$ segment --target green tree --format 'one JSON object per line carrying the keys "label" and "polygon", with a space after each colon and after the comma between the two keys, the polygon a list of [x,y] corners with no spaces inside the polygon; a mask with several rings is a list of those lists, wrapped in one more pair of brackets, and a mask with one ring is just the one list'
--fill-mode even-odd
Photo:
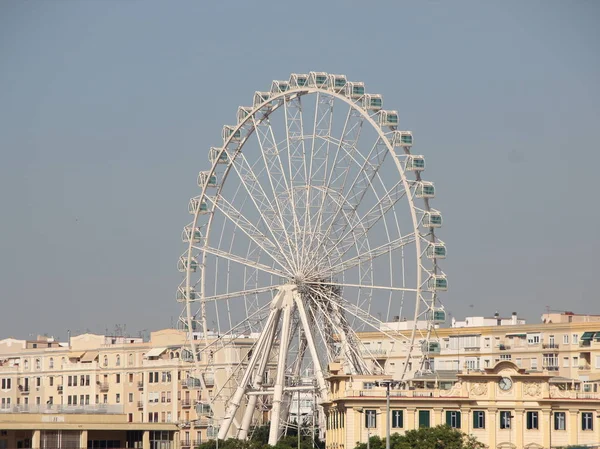
{"label": "green tree", "polygon": [[[390,449],[482,449],[486,446],[477,441],[474,437],[467,435],[460,431],[445,425],[431,428],[423,428],[408,431],[403,435],[395,434],[390,437]],[[376,436],[370,438],[370,449],[385,449],[385,439]],[[367,443],[358,443],[354,449],[367,449]]]}

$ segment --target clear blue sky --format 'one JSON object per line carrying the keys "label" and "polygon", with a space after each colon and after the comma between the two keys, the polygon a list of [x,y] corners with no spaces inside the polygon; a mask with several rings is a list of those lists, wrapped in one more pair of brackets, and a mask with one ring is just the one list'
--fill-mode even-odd
{"label": "clear blue sky", "polygon": [[600,314],[600,303],[595,279],[600,275],[599,199],[600,53],[600,3],[595,1],[318,2],[84,1],[7,1],[0,2],[0,303],[0,338],[47,332],[65,338],[66,330],[102,332],[120,322],[131,332],[168,326],[180,311],[173,294],[181,278],[175,264],[183,249],[179,232],[188,221],[187,202],[197,192],[196,173],[207,166],[207,148],[220,142],[221,125],[233,122],[238,105],[250,103],[254,90],[267,90],[272,79],[287,79],[290,72],[327,71],[365,82],[368,91],[384,94],[386,104],[400,111],[402,127],[415,132],[418,151],[428,157],[427,177],[437,183],[436,207],[444,212],[445,227],[439,233],[450,249],[444,267],[452,283],[444,304],[453,315],[519,312],[533,322],[548,307]]}

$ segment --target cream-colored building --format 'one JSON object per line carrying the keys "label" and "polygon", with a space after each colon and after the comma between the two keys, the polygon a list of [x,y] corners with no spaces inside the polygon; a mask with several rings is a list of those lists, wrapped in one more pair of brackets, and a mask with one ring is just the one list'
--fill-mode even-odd
{"label": "cream-colored building", "polygon": [[174,449],[190,447],[216,435],[215,423],[211,421],[208,396],[212,395],[212,387],[224,381],[218,378],[220,371],[224,376],[230,366],[244,363],[255,340],[244,335],[233,339],[226,351],[219,351],[210,362],[211,370],[203,373],[203,381],[207,388],[203,394],[198,380],[190,376],[193,367],[182,348],[185,343],[186,333],[173,329],[167,329],[151,333],[150,342],[134,337],[115,337],[87,334],[72,337],[68,343],[59,343],[50,338],[40,337],[34,342],[9,338],[0,341],[0,448],[114,448],[137,447],[145,449]]}
{"label": "cream-colored building", "polygon": [[[600,444],[600,324],[600,317],[592,315],[578,315],[571,313],[550,313],[542,316],[542,324],[527,324],[515,314],[510,317],[469,317],[462,321],[452,320],[452,327],[434,329],[428,344],[415,340],[411,359],[406,359],[411,345],[408,338],[398,337],[393,339],[381,332],[359,333],[364,355],[377,375],[371,377],[347,376],[335,368],[330,378],[332,397],[326,408],[328,418],[327,449],[353,448],[357,441],[366,441],[369,432],[385,436],[385,392],[374,383],[383,379],[395,380],[397,387],[392,393],[392,419],[403,419],[404,425],[392,429],[392,433],[418,428],[427,414],[430,426],[458,420],[462,430],[475,436],[490,447],[537,448],[570,444]],[[371,429],[366,426],[365,410],[373,410],[378,424]],[[481,412],[486,423],[484,428],[475,428],[473,411]],[[514,417],[510,430],[501,424],[508,410]],[[503,378],[510,379],[511,388],[504,392],[497,383]],[[565,424],[549,425],[551,412],[553,420],[564,420]],[[430,360],[424,364],[419,363],[424,351]],[[536,428],[528,428],[533,424],[529,420],[537,420]],[[398,323],[407,327],[411,323]]]}
{"label": "cream-colored building", "polygon": [[327,418],[326,449],[353,449],[357,442],[365,442],[370,434],[385,437],[388,415],[391,424],[390,433],[403,433],[409,430],[446,424],[475,437],[489,448],[508,449],[537,449],[570,445],[592,445],[600,443],[600,395],[596,393],[583,393],[568,382],[544,372],[528,372],[509,361],[503,361],[483,370],[458,373],[450,389],[438,389],[433,382],[424,380],[412,382],[409,387],[401,388],[392,387],[390,391],[390,415],[387,414],[386,388],[377,384],[382,380],[382,376],[353,376],[342,374],[340,364],[331,364],[329,380],[331,388],[330,400],[324,405]]}

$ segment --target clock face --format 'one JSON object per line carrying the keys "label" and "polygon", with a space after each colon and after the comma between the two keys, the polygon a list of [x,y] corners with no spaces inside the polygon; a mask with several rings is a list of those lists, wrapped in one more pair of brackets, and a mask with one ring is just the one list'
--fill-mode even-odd
{"label": "clock face", "polygon": [[500,389],[507,391],[511,389],[512,385],[512,381],[511,379],[507,377],[504,377],[500,379],[499,384]]}

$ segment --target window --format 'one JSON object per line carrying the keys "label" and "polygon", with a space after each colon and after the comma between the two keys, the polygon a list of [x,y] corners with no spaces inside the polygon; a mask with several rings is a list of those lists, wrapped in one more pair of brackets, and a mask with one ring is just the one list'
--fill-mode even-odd
{"label": "window", "polygon": [[49,360],[49,369],[53,369],[54,367],[54,359],[51,357]]}
{"label": "window", "polygon": [[485,429],[485,411],[479,410],[475,410],[477,411],[473,411],[473,428],[476,429]]}
{"label": "window", "polygon": [[528,334],[527,336],[527,340],[528,344],[532,345],[539,344],[541,339],[541,335],[539,334]]}
{"label": "window", "polygon": [[85,378],[85,385],[88,386],[90,385],[90,375],[86,375]]}
{"label": "window", "polygon": [[403,428],[403,411],[401,410],[392,410],[392,428]]}
{"label": "window", "polygon": [[128,376],[129,383],[133,383],[134,381],[134,377],[133,373],[129,373]]}
{"label": "window", "polygon": [[68,383],[67,384],[69,387],[72,386],[72,376],[69,375],[67,379],[68,379]]}
{"label": "window", "polygon": [[121,362],[121,360],[120,355],[117,355],[116,358],[116,366],[120,366]]}
{"label": "window", "polygon": [[90,395],[88,394],[89,395],[85,395],[85,405],[89,405],[90,403]]}
{"label": "window", "polygon": [[574,356],[573,359],[572,365],[574,368],[578,366],[578,362],[579,360],[577,356]]}
{"label": "window", "polygon": [[103,359],[103,366],[106,367],[108,366],[108,356],[105,355]]}
{"label": "window", "polygon": [[77,386],[78,382],[77,381],[77,377],[75,374],[73,377],[73,386]]}
{"label": "window", "polygon": [[129,413],[128,416],[128,421],[129,423],[133,422],[133,413]]}
{"label": "window", "polygon": [[[167,403],[170,403],[171,401],[171,391],[167,391]],[[197,399],[200,400],[200,398]],[[200,393],[199,391],[198,393]]]}
{"label": "window", "polygon": [[460,428],[461,426],[461,412],[459,411],[446,411],[446,424],[451,427],[454,428]]}
{"label": "window", "polygon": [[37,377],[36,380],[36,387],[40,387],[41,385],[41,377]]}
{"label": "window", "polygon": [[538,361],[537,357],[530,359],[530,365],[531,369],[537,369],[538,367]]}
{"label": "window", "polygon": [[1,382],[1,388],[4,390],[11,389],[11,379],[9,378],[3,378]]}
{"label": "window", "polygon": [[29,363],[28,359],[24,359],[24,369],[27,370],[29,369]]}
{"label": "window", "polygon": [[563,357],[563,367],[569,367],[569,357]]}
{"label": "window", "polygon": [[600,355],[596,355],[595,358],[595,368],[600,368]]}
{"label": "window", "polygon": [[120,395],[118,392],[116,395],[116,403],[119,404],[120,402]]}
{"label": "window", "polygon": [[509,411],[500,411],[500,429],[510,429],[511,427],[511,412]]}
{"label": "window", "polygon": [[563,344],[569,344],[569,336],[568,334],[564,334],[563,337]]}
{"label": "window", "polygon": [[566,413],[564,412],[555,412],[554,415],[554,429],[557,430],[566,430]]}
{"label": "window", "polygon": [[579,335],[577,334],[572,334],[572,344],[578,344]]}
{"label": "window", "polygon": [[526,425],[528,430],[537,429],[539,428],[539,419],[538,412],[531,411],[527,411],[529,412],[526,412]]}
{"label": "window", "polygon": [[54,382],[54,379],[51,375],[49,378],[49,386],[53,386]]}
{"label": "window", "polygon": [[376,410],[365,410],[365,427],[368,428],[375,428],[377,427]]}
{"label": "window", "polygon": [[591,412],[582,412],[582,430],[586,431],[587,430],[592,431],[593,429],[593,413]]}
{"label": "window", "polygon": [[548,354],[543,354],[543,367],[551,369],[555,369],[558,368],[558,354],[552,353]]}
{"label": "window", "polygon": [[128,356],[128,365],[131,366],[134,364],[134,356],[131,352]]}
{"label": "window", "polygon": [[120,373],[117,373],[116,376],[116,383],[120,383],[121,379],[121,377]]}
{"label": "window", "polygon": [[515,362],[517,366],[521,368],[522,366],[522,359],[520,358],[516,358]]}
{"label": "window", "polygon": [[427,428],[430,427],[430,411],[428,410],[419,410],[418,416],[419,422],[419,428],[423,428],[423,427]]}
{"label": "window", "polygon": [[106,404],[108,403],[108,394],[104,394],[103,397],[103,403]]}
{"label": "window", "polygon": [[128,402],[131,403],[132,403],[134,399],[134,395],[133,393],[129,393],[128,398]]}
{"label": "window", "polygon": [[512,357],[511,354],[501,354],[500,356],[500,360],[511,360]]}
{"label": "window", "polygon": [[36,370],[40,370],[41,368],[41,360],[38,358],[36,358],[35,361],[35,368]]}

